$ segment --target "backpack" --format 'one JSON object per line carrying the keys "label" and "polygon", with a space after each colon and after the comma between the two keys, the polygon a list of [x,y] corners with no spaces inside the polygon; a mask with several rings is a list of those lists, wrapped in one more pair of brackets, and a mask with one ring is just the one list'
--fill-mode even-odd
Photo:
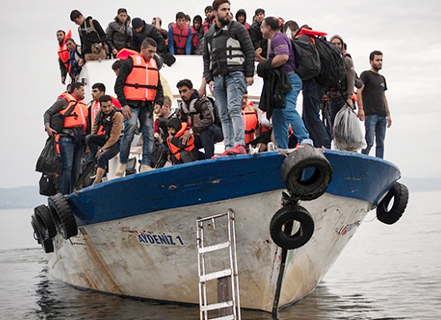
{"label": "backpack", "polygon": [[311,41],[304,41],[297,38],[293,38],[292,42],[295,58],[295,71],[300,77],[303,81],[310,80],[318,76],[320,72],[321,66],[320,58],[319,53],[314,45]]}
{"label": "backpack", "polygon": [[339,88],[341,83],[344,79],[345,75],[345,63],[343,55],[339,48],[333,44],[327,41],[325,37],[315,37],[316,47],[319,53],[321,65],[320,73],[318,75],[315,79],[321,84],[326,87],[330,87]]}

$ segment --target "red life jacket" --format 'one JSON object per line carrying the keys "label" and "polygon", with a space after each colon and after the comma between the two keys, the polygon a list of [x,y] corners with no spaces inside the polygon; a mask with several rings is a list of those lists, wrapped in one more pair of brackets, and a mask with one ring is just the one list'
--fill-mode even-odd
{"label": "red life jacket", "polygon": [[[173,136],[169,135],[167,138],[167,144],[172,154],[178,160],[180,160],[181,154],[181,149],[174,145],[171,141],[172,140]],[[190,152],[195,148],[194,141],[194,135],[192,134],[187,142],[187,146],[183,149],[189,152]],[[174,136],[177,139],[184,134],[187,128],[188,124],[185,122],[181,122],[181,128]]]}
{"label": "red life jacket", "polygon": [[242,109],[242,116],[245,129],[245,143],[247,144],[255,139],[255,130],[257,129],[258,123],[258,119],[252,102],[249,101],[246,106]]}
{"label": "red life jacket", "polygon": [[181,31],[177,25],[178,24],[172,24],[173,36],[175,52],[177,54],[186,54],[186,43],[189,36],[189,29],[188,25],[184,25],[184,27]]}
{"label": "red life jacket", "polygon": [[193,46],[195,49],[198,48],[200,41],[200,35],[196,29],[195,30],[194,26],[191,26],[192,36],[192,42]]}
{"label": "red life jacket", "polygon": [[116,58],[121,60],[125,60],[129,58],[130,56],[135,55],[139,55],[139,52],[136,51],[131,49],[123,48],[117,53]]}
{"label": "red life jacket", "polygon": [[159,81],[159,73],[157,64],[155,59],[151,58],[147,63],[142,55],[137,54],[129,56],[133,61],[133,69],[126,79],[124,87],[124,93],[127,100],[136,101],[153,101],[155,99]]}
{"label": "red life jacket", "polygon": [[61,45],[59,44],[58,52],[58,56],[61,61],[65,64],[66,68],[68,67],[69,53],[66,44],[67,39],[71,38],[71,30],[69,30],[67,34],[65,36]]}
{"label": "red life jacket", "polygon": [[77,128],[82,126],[85,131],[87,129],[87,125],[88,109],[86,105],[83,101],[79,101],[74,97],[68,93],[63,97],[68,101],[68,106],[59,112],[63,115],[74,105],[76,106],[69,115],[64,118],[64,128]]}

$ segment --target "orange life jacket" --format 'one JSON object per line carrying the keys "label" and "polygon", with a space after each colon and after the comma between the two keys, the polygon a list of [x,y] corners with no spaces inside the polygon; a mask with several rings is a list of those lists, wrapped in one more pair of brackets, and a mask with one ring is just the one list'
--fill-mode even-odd
{"label": "orange life jacket", "polygon": [[68,66],[69,54],[66,44],[67,39],[71,38],[71,30],[69,30],[67,34],[65,36],[61,45],[59,43],[58,54],[58,55],[60,59],[66,66],[66,67]]}
{"label": "orange life jacket", "polygon": [[74,105],[75,105],[74,109],[69,115],[64,118],[64,128],[74,128],[81,127],[85,130],[87,129],[87,125],[88,109],[86,105],[83,101],[79,101],[74,97],[68,93],[64,97],[68,102],[68,106],[59,112],[63,115]]}
{"label": "orange life jacket", "polygon": [[172,24],[173,36],[175,52],[177,54],[186,54],[186,44],[189,34],[189,29],[188,25],[184,25],[184,27],[181,31],[177,25],[178,24]]}
{"label": "orange life jacket", "polygon": [[129,56],[133,61],[133,68],[126,80],[124,88],[124,93],[127,100],[136,101],[153,101],[155,99],[159,81],[159,73],[157,64],[155,59],[151,58],[147,63],[142,55],[137,54]]}
{"label": "orange life jacket", "polygon": [[253,107],[253,103],[249,101],[246,106],[242,109],[242,116],[245,129],[245,143],[247,144],[255,139],[255,130],[257,129],[258,123],[258,119],[254,108]]}
{"label": "orange life jacket", "polygon": [[[174,145],[171,141],[173,137],[173,136],[169,135],[167,138],[167,144],[171,153],[172,153],[177,160],[180,160],[181,154],[181,149]],[[191,151],[195,148],[194,141],[194,135],[192,134],[187,142],[187,146],[183,149],[189,152]],[[184,134],[187,128],[188,124],[185,122],[181,122],[181,128],[174,136],[177,139]]]}

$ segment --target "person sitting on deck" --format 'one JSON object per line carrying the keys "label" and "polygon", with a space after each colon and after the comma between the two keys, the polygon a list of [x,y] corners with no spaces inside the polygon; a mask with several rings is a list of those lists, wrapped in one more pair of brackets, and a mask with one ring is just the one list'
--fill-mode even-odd
{"label": "person sitting on deck", "polygon": [[81,41],[81,46],[84,56],[85,61],[100,60],[106,59],[107,54],[106,51],[107,44],[106,43],[106,34],[102,28],[99,22],[91,17],[90,16],[86,18],[77,10],[73,10],[70,15],[70,20],[79,26],[78,29]]}
{"label": "person sitting on deck", "polygon": [[182,121],[188,122],[191,128],[188,132],[183,135],[183,140],[189,139],[189,134],[194,133],[195,139],[195,143],[198,148],[204,148],[205,154],[205,158],[209,159],[214,156],[214,144],[223,140],[222,129],[215,124],[215,112],[214,107],[209,99],[205,97],[199,97],[197,90],[194,89],[191,80],[187,79],[183,79],[176,84],[182,101],[179,105],[179,109],[178,114]]}
{"label": "person sitting on deck", "polygon": [[120,141],[123,128],[123,116],[120,110],[115,107],[111,96],[107,95],[103,95],[99,98],[100,108],[93,124],[91,134],[86,137],[86,143],[90,150],[88,160],[96,159],[97,165],[96,177],[93,184],[100,183],[105,172],[109,160],[116,156],[119,152],[120,148]]}
{"label": "person sitting on deck", "polygon": [[170,161],[174,164],[178,164],[190,162],[198,160],[198,151],[194,144],[194,136],[192,133],[189,138],[183,141],[182,136],[186,131],[188,124],[185,122],[181,122],[181,120],[177,118],[172,118],[167,121],[167,129],[168,131],[167,144],[170,151]]}
{"label": "person sitting on deck", "polygon": [[[92,89],[91,93],[92,97],[93,100],[89,103],[89,117],[90,121],[89,126],[89,131],[90,131],[101,108],[101,105],[100,98],[105,95],[106,91],[106,86],[102,83],[96,83],[92,85]],[[117,99],[111,96],[110,96],[112,100],[112,103],[117,109],[121,110],[122,106],[121,105]]]}

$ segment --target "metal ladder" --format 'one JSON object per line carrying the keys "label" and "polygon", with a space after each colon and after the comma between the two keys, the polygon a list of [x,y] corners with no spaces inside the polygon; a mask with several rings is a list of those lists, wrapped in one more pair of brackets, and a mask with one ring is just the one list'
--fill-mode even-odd
{"label": "metal ladder", "polygon": [[[199,289],[200,313],[200,320],[241,320],[240,306],[239,287],[238,273],[235,230],[235,216],[232,209],[228,209],[227,213],[222,213],[203,218],[199,218],[196,222],[197,226],[197,239],[198,261]],[[228,241],[208,246],[204,246],[204,222],[211,222],[214,231],[215,228],[215,220],[227,216],[228,237]],[[229,248],[229,268],[206,274],[205,254]],[[227,290],[229,294],[228,301],[209,304],[207,298],[207,282],[214,280],[230,280],[227,286]],[[222,316],[213,318],[209,318],[209,311],[217,310]],[[232,310],[230,315],[223,315],[229,310],[225,308]]]}

